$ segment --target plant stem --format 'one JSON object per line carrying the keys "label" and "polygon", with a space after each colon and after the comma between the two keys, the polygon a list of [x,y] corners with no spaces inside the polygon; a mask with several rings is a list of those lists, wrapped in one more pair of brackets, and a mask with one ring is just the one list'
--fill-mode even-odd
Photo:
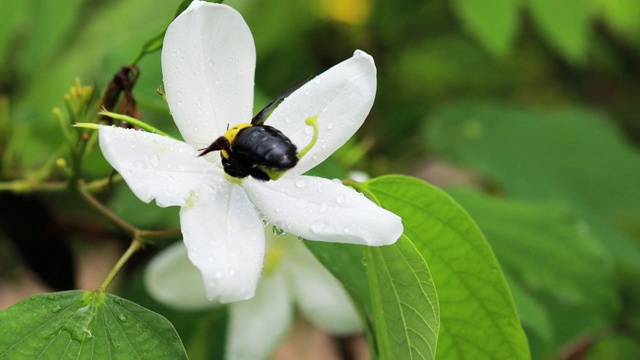
{"label": "plant stem", "polygon": [[105,206],[100,202],[92,195],[88,192],[85,185],[81,184],[78,188],[80,193],[86,201],[102,214],[115,225],[126,232],[132,237],[136,235],[139,230],[132,225],[123,220]]}
{"label": "plant stem", "polygon": [[66,181],[38,182],[32,182],[24,180],[14,180],[16,181],[0,182],[0,191],[9,191],[17,193],[42,192],[40,191],[61,191],[67,189],[68,185]]}
{"label": "plant stem", "polygon": [[114,266],[103,283],[97,290],[97,292],[105,292],[108,287],[121,269],[124,265],[134,253],[142,247],[141,243],[138,239],[134,237],[129,247]]}

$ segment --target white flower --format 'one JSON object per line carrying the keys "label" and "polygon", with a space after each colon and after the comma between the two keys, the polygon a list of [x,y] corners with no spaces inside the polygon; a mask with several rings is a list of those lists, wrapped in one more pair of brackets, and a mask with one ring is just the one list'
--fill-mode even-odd
{"label": "white flower", "polygon": [[[334,335],[343,335],[356,333],[362,331],[362,324],[345,290],[339,283],[294,236],[286,235],[276,239],[267,230],[268,246],[267,267],[258,284],[255,297],[250,300],[229,304],[229,319],[227,332],[226,359],[267,359],[288,332],[293,321],[294,305],[315,325]],[[145,272],[145,285],[149,293],[157,300],[166,305],[183,311],[208,309],[218,305],[206,299],[205,290],[198,280],[200,275],[197,269],[188,261],[185,248],[181,243],[176,243],[162,252],[152,260]]]}
{"label": "white flower", "polygon": [[298,164],[277,181],[262,182],[251,178],[235,179],[225,175],[217,151],[198,158],[198,151],[223,134],[229,125],[249,122],[252,117],[255,48],[250,31],[239,13],[229,6],[195,1],[167,28],[162,53],[162,68],[168,105],[185,142],[142,131],[103,126],[99,130],[100,147],[106,159],[122,176],[137,197],[146,202],[155,200],[158,206],[180,206],[181,227],[190,260],[201,272],[209,299],[228,302],[252,298],[260,275],[265,249],[263,218],[287,232],[311,240],[376,245],[394,244],[404,229],[399,217],[379,207],[352,189],[336,181],[301,175],[324,160],[347,141],[362,124],[373,103],[376,87],[376,70],[372,57],[358,50],[351,58],[335,66],[304,85],[284,100],[267,119],[267,124],[280,130],[301,148],[311,142],[312,130],[304,120],[316,115],[319,129],[317,142]]}

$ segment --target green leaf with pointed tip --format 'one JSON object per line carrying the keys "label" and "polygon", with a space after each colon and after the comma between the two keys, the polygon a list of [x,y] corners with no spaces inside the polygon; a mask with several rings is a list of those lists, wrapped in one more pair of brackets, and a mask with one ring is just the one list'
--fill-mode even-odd
{"label": "green leaf with pointed tip", "polygon": [[420,180],[403,176],[386,176],[366,182],[364,186],[379,201],[380,205],[402,217],[406,236],[426,260],[437,289],[441,320],[437,346],[438,358],[449,359],[529,359],[529,350],[526,338],[519,321],[507,284],[494,255],[481,232],[466,212],[450,197],[440,190]]}
{"label": "green leaf with pointed tip", "polygon": [[583,61],[585,56],[591,31],[591,17],[593,8],[592,4],[594,0],[564,0],[560,1],[552,0],[527,0],[533,18],[540,29],[542,34],[549,42],[553,46],[567,59],[575,61]]}
{"label": "green leaf with pointed tip", "polygon": [[508,54],[517,35],[519,15],[518,10],[519,0],[493,0],[489,1],[469,0],[456,0],[454,3],[456,12],[472,35],[479,39],[488,50],[499,56],[504,56]]}
{"label": "green leaf with pointed tip", "polygon": [[0,342],[0,358],[15,359],[136,359],[187,359],[183,346],[173,327],[165,318],[138,305],[115,295],[85,291],[68,291],[56,293],[34,295],[5,310],[0,313],[0,326],[3,332]]}

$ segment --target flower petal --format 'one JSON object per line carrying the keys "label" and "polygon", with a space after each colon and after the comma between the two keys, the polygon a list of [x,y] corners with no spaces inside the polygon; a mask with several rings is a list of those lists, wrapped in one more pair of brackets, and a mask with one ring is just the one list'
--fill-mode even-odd
{"label": "flower petal", "polygon": [[272,276],[265,276],[261,278],[254,298],[247,301],[232,303],[229,307],[230,315],[228,327],[228,334],[226,359],[243,360],[268,359],[289,330],[292,320],[292,308],[285,280],[281,274],[276,273]]}
{"label": "flower petal", "polygon": [[193,1],[190,6],[171,23],[165,35],[162,52],[162,69],[167,100],[174,119],[184,139],[197,149],[206,147],[225,132],[227,125],[250,121],[252,116],[255,61],[255,47],[250,30],[240,14],[229,6],[199,1]]}
{"label": "flower petal", "polygon": [[99,133],[99,144],[105,158],[122,176],[136,196],[147,203],[154,199],[159,206],[185,206],[196,194],[212,192],[212,186],[223,181],[222,170],[203,158],[198,158],[196,150],[187,144],[170,138],[142,131],[108,126],[100,126]]}
{"label": "flower petal", "polygon": [[260,276],[265,250],[264,228],[255,208],[249,201],[244,190],[235,184],[227,182],[221,185],[219,191],[208,198],[198,200],[193,207],[183,207],[180,213],[181,227],[190,260],[201,271],[207,295],[210,300],[218,300],[223,303],[249,299],[254,295],[257,282]]}
{"label": "flower petal", "polygon": [[319,128],[318,141],[310,151],[285,176],[302,174],[323,161],[345,143],[360,128],[371,108],[376,94],[376,68],[372,57],[364,52],[357,49],[352,57],[333,67],[307,83],[288,97],[274,110],[267,123],[283,132],[302,150],[311,141],[313,133],[312,128],[304,123],[307,118],[317,115]]}
{"label": "flower petal", "polygon": [[282,178],[276,181],[262,182],[249,178],[245,179],[242,184],[252,202],[264,215],[269,222],[289,233],[311,240],[372,245],[386,245],[394,243],[404,231],[400,217],[378,206],[354,190],[343,185],[339,181],[309,176],[300,176],[296,178]]}
{"label": "flower petal", "polygon": [[310,321],[317,326],[334,335],[344,335],[356,333],[362,331],[362,323],[355,308],[345,290],[335,277],[327,270],[320,263],[306,248],[302,243],[292,236],[288,236],[288,239],[281,239],[289,242],[282,266],[286,271],[293,294],[298,306]]}
{"label": "flower petal", "polygon": [[144,272],[145,287],[148,293],[156,300],[165,305],[178,310],[188,311],[201,310],[217,306],[218,304],[208,300],[202,282],[202,277],[201,273],[189,260],[187,256],[187,251],[182,241],[178,241],[161,252],[151,260]]}

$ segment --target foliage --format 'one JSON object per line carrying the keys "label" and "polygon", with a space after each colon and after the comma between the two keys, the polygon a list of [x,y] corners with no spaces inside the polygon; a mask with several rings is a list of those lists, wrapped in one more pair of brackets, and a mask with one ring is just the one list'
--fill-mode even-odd
{"label": "foliage", "polygon": [[[387,175],[363,183],[345,182],[403,218],[405,233],[395,246],[376,248],[305,241],[306,245],[345,287],[366,323],[365,330],[373,358],[542,358],[585,355],[589,359],[633,358],[640,354],[640,209],[637,99],[640,95],[640,4],[633,0],[541,0],[376,2],[368,0],[301,2],[226,1],[244,15],[255,37],[258,56],[256,109],[309,74],[317,74],[361,48],[374,56],[378,70],[378,96],[363,130],[313,173],[318,176],[344,178],[350,169],[364,170],[374,176],[392,173],[422,174],[423,166],[443,162],[474,175],[472,186],[442,186],[444,191],[414,178]],[[15,215],[0,222],[0,280],[16,275],[16,251],[31,270],[56,291],[70,289],[77,280],[69,265],[92,242],[131,240],[135,246],[123,261],[144,244],[148,256],[164,245],[161,241],[179,239],[177,209],[141,204],[102,158],[91,130],[70,126],[77,122],[96,122],[102,96],[118,69],[133,62],[141,69],[133,93],[144,122],[175,137],[179,135],[157,89],[163,84],[158,51],[165,28],[189,1],[67,1],[63,7],[53,1],[0,1],[4,16],[0,31],[0,125],[0,214]],[[168,309],[148,298],[135,271],[124,274],[122,288],[108,288],[121,263],[97,292],[67,291],[31,296],[0,313],[0,357],[31,359],[35,354],[81,358],[134,351],[142,358],[222,358],[227,317],[225,308],[190,315]],[[48,260],[66,261],[59,272]],[[106,291],[120,291],[126,300]]]}

